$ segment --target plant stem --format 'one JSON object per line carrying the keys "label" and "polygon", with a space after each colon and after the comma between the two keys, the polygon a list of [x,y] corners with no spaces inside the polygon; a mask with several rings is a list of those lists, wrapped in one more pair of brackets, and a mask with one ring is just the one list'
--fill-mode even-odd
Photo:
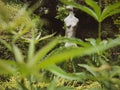
{"label": "plant stem", "polygon": [[[101,42],[101,22],[98,22],[98,38]],[[99,2],[99,7],[102,8],[102,0],[99,0],[98,4]]]}
{"label": "plant stem", "polygon": [[101,42],[101,22],[98,22],[98,38]]}

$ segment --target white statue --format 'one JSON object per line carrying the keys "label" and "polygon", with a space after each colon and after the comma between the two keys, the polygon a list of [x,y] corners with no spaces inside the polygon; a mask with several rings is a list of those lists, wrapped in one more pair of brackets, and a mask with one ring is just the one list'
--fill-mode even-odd
{"label": "white statue", "polygon": [[[78,18],[75,17],[73,11],[73,7],[69,6],[66,7],[69,12],[69,14],[64,20],[66,27],[66,29],[65,36],[69,38],[74,38],[76,34],[76,28],[79,21]],[[66,47],[71,46],[78,46],[74,43],[70,43],[66,42],[65,45]]]}

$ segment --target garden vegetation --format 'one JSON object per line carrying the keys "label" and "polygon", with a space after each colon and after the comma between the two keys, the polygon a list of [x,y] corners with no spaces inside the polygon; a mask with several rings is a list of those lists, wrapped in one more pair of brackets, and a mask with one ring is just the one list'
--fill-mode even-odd
{"label": "garden vegetation", "polygon": [[[22,0],[0,0],[0,90],[120,90],[120,50],[119,52],[120,44],[120,36],[118,32],[114,38],[108,38],[104,39],[100,36],[102,36],[102,24],[104,20],[111,17],[114,19],[114,23],[119,31],[120,27],[119,19],[120,11],[120,2],[118,1],[110,4],[105,0],[105,5],[106,6],[102,7],[103,3],[102,0],[97,0],[97,2],[94,0],[84,0],[85,5],[77,3],[73,0],[60,0],[58,7],[58,10],[56,18],[62,21],[68,14],[64,6],[71,6],[78,10],[83,12],[93,18],[97,22],[98,26],[97,33],[98,38],[87,38],[83,40],[79,38],[68,38],[64,36],[57,35],[56,33],[49,34],[43,26],[48,24],[48,22],[44,20],[41,16],[36,14],[34,11],[40,7],[42,8],[42,4],[43,0],[39,0],[31,6],[28,1],[28,3],[23,3]],[[63,45],[67,42],[77,44],[77,47],[72,46],[66,47]],[[69,59],[72,59],[72,64],[68,63]],[[69,68],[73,68],[73,72],[69,72]],[[50,11],[45,10],[45,14]],[[65,26],[64,27],[65,30]]]}

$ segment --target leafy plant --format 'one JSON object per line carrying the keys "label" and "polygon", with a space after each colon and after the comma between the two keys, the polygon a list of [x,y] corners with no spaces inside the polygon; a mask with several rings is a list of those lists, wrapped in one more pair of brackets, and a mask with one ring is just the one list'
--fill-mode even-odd
{"label": "leafy plant", "polygon": [[67,11],[65,6],[63,4],[62,6],[58,6],[57,14],[56,18],[62,20],[60,21],[64,21],[64,18],[68,15],[68,11]]}
{"label": "leafy plant", "polygon": [[[95,68],[97,67],[87,65],[79,64],[79,66],[85,68],[85,69],[90,72],[84,72],[84,71],[72,73],[68,73],[61,69],[57,64],[64,61],[68,60],[69,58],[80,57],[87,55],[90,55],[94,53],[98,53],[99,54],[104,51],[113,47],[120,45],[119,40],[120,42],[120,38],[119,36],[115,39],[106,41],[102,41],[102,39],[98,44],[98,41],[93,39],[89,39],[85,41],[79,40],[81,39],[70,38],[58,37],[39,50],[37,52],[35,47],[36,43],[39,43],[39,41],[43,40],[52,36],[52,35],[41,38],[38,34],[38,36],[35,35],[36,24],[38,21],[38,17],[37,19],[35,18],[31,20],[31,17],[30,16],[36,7],[32,9],[33,10],[28,10],[28,12],[26,12],[27,7],[23,7],[18,13],[15,19],[11,22],[7,22],[4,28],[0,25],[2,29],[6,30],[11,33],[12,33],[13,37],[13,38],[10,43],[2,39],[1,38],[0,42],[6,46],[8,50],[14,54],[14,59],[12,60],[6,60],[0,59],[0,74],[7,74],[14,75],[15,77],[19,76],[19,77],[16,81],[17,85],[18,85],[17,89],[22,90],[30,90],[28,89],[34,90],[38,90],[42,88],[36,87],[34,85],[34,81],[38,81],[35,78],[39,77],[39,79],[44,79],[43,76],[43,70],[46,70],[51,72],[59,77],[64,78],[70,80],[76,80],[80,82],[84,82],[86,80],[96,80],[101,83],[108,89],[109,83],[112,84],[119,86],[119,83],[117,83],[118,79],[113,77],[119,76],[119,66],[114,66],[112,67],[108,65],[104,62],[102,62],[103,66],[99,67]],[[29,43],[29,47],[27,51],[27,55],[26,56],[22,53],[22,49],[19,48],[16,43],[18,39],[23,38],[23,36],[27,31],[31,31],[31,37],[29,38],[25,38],[25,40]],[[59,90],[64,89],[73,90],[75,89],[66,86],[58,87],[55,85],[57,78],[56,78],[50,84],[46,86],[48,90],[58,89]],[[57,44],[58,45],[67,42],[76,43],[76,44],[81,47],[66,47],[62,46],[58,48]],[[25,27],[22,28],[20,32],[15,31],[17,27],[23,25],[24,23]],[[30,18],[27,18],[29,22],[25,22],[26,20],[26,16],[30,17]],[[25,78],[27,78],[27,87],[25,84]],[[99,11],[96,11],[97,15],[99,15]],[[74,7],[78,4],[73,3]],[[113,88],[117,88],[115,85]],[[105,63],[105,68],[104,66],[103,68],[104,64]],[[110,76],[108,75],[111,74]]]}
{"label": "leafy plant", "polygon": [[[89,78],[86,73],[80,72],[82,73],[77,73],[69,74],[64,71],[57,66],[55,64],[59,63],[68,59],[68,58],[72,58],[78,56],[82,56],[87,55],[98,52],[98,50],[101,51],[108,49],[112,47],[120,44],[118,41],[120,40],[120,38],[118,38],[109,42],[106,48],[106,45],[99,45],[95,47],[97,47],[97,51],[93,46],[88,43],[86,43],[80,40],[76,40],[64,38],[61,39],[61,38],[56,39],[51,42],[46,46],[40,50],[38,52],[34,53],[35,52],[35,48],[34,37],[29,41],[31,41],[29,47],[27,59],[25,59],[20,50],[14,43],[11,45],[12,51],[15,57],[15,61],[12,60],[8,61],[4,60],[0,60],[0,73],[2,74],[6,73],[10,74],[14,74],[19,72],[22,77],[25,77],[31,75],[35,75],[35,76],[40,74],[39,71],[40,69],[44,69],[48,70],[61,77],[66,78],[72,80],[77,80],[82,81]],[[66,41],[67,40],[69,40],[69,42],[73,42],[83,46],[84,47],[63,47],[56,49],[52,52],[48,54],[58,43]]]}
{"label": "leafy plant", "polygon": [[79,64],[79,66],[85,68],[89,73],[93,75],[94,76],[89,79],[97,81],[101,83],[101,85],[103,85],[104,90],[109,90],[107,89],[115,90],[119,90],[120,89],[119,85],[120,87],[120,82],[119,78],[115,77],[120,75],[119,70],[120,72],[120,67],[118,66],[110,66],[109,64],[105,63],[103,64],[99,67],[90,66],[85,64]]}
{"label": "leafy plant", "polygon": [[104,7],[106,8],[102,10],[102,8],[93,0],[85,0],[85,2],[89,7],[81,5],[75,2],[73,1],[75,0],[61,0],[61,2],[66,3],[64,4],[69,5],[79,9],[84,12],[91,16],[97,21],[98,21],[98,27],[99,25],[98,30],[98,38],[101,39],[101,22],[108,17],[109,17],[116,14],[120,13],[120,2],[118,2],[114,4],[110,5],[106,7]]}

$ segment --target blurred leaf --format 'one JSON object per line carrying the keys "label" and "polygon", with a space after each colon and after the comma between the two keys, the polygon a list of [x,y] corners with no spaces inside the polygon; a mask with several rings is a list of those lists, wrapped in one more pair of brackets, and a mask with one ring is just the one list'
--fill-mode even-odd
{"label": "blurred leaf", "polygon": [[92,38],[88,38],[90,39],[86,39],[87,42],[88,40],[90,44],[94,46],[97,46],[96,40]]}
{"label": "blurred leaf", "polygon": [[16,70],[14,67],[16,66],[15,62],[11,60],[6,60],[0,59],[0,74],[13,74]]}
{"label": "blurred leaf", "polygon": [[12,48],[10,44],[9,44],[4,40],[0,39],[0,41],[8,50],[12,52]]}
{"label": "blurred leaf", "polygon": [[29,64],[30,66],[36,64],[37,63],[45,57],[45,54],[46,56],[49,51],[50,53],[50,49],[51,50],[58,44],[58,40],[56,38],[55,40],[51,42],[47,45],[38,51],[32,59],[34,59],[30,61]]}
{"label": "blurred leaf", "polygon": [[115,76],[120,76],[120,66],[115,65],[117,66],[112,66],[112,70],[110,76],[111,78]]}
{"label": "blurred leaf", "polygon": [[78,45],[85,47],[87,47],[92,46],[90,44],[81,40],[82,39],[72,38],[61,37],[57,38],[60,39],[61,44],[62,42],[67,43],[65,42],[76,43]]}
{"label": "blurred leaf", "polygon": [[37,43],[43,40],[53,37],[55,34],[54,32],[53,34],[47,35],[43,37],[39,37],[39,38],[36,37],[35,43]]}
{"label": "blurred leaf", "polygon": [[30,7],[28,11],[30,15],[32,13],[41,6],[44,0],[37,0],[37,2]]}
{"label": "blurred leaf", "polygon": [[8,30],[13,30],[18,26],[22,24],[23,24],[23,21],[25,24],[27,18],[28,20],[28,17],[26,17],[28,14],[26,11],[27,6],[23,6],[18,12],[17,14],[11,22],[9,22],[7,29]]}
{"label": "blurred leaf", "polygon": [[[117,38],[113,40],[109,41],[109,43],[105,45],[97,45],[95,49],[95,47],[91,46],[87,47],[65,47],[67,48],[64,47],[57,49],[56,52],[53,52],[55,53],[47,57],[42,61],[41,62],[38,66],[40,68],[44,68],[48,65],[54,64],[64,61],[69,60],[69,59],[74,57],[88,55],[98,52],[98,50],[100,51],[106,50],[110,48],[115,46],[120,45],[119,40],[120,40],[120,36],[119,38]],[[40,53],[44,52],[42,51],[41,50],[39,54],[38,52],[38,57],[40,54]],[[96,51],[96,48],[99,49],[97,50]]]}
{"label": "blurred leaf", "polygon": [[34,36],[30,41],[28,53],[28,62],[31,60],[34,55],[35,49]]}
{"label": "blurred leaf", "polygon": [[30,22],[27,22],[24,28],[14,35],[14,37],[13,42],[17,42],[15,41],[20,38],[22,36],[30,31],[33,32],[32,28],[33,30],[35,27],[35,23],[39,20],[37,19],[32,19],[34,20],[30,20]]}
{"label": "blurred leaf", "polygon": [[23,64],[24,62],[24,58],[21,51],[20,50],[17,46],[13,44],[12,47],[13,45],[13,50],[15,58],[15,60],[16,60],[18,64]]}
{"label": "blurred leaf", "polygon": [[57,85],[56,85],[58,78],[57,76],[56,78],[52,80],[47,88],[47,90],[56,90]]}
{"label": "blurred leaf", "polygon": [[4,29],[2,30],[6,29],[7,25],[7,23],[3,20],[1,14],[0,16],[0,28],[1,30]]}
{"label": "blurred leaf", "polygon": [[55,65],[48,65],[45,69],[49,70],[50,71],[56,75],[63,78],[71,80],[77,80],[82,82],[84,79],[88,78],[88,77],[85,73],[81,72],[83,73],[67,73],[64,71],[59,67]]}

